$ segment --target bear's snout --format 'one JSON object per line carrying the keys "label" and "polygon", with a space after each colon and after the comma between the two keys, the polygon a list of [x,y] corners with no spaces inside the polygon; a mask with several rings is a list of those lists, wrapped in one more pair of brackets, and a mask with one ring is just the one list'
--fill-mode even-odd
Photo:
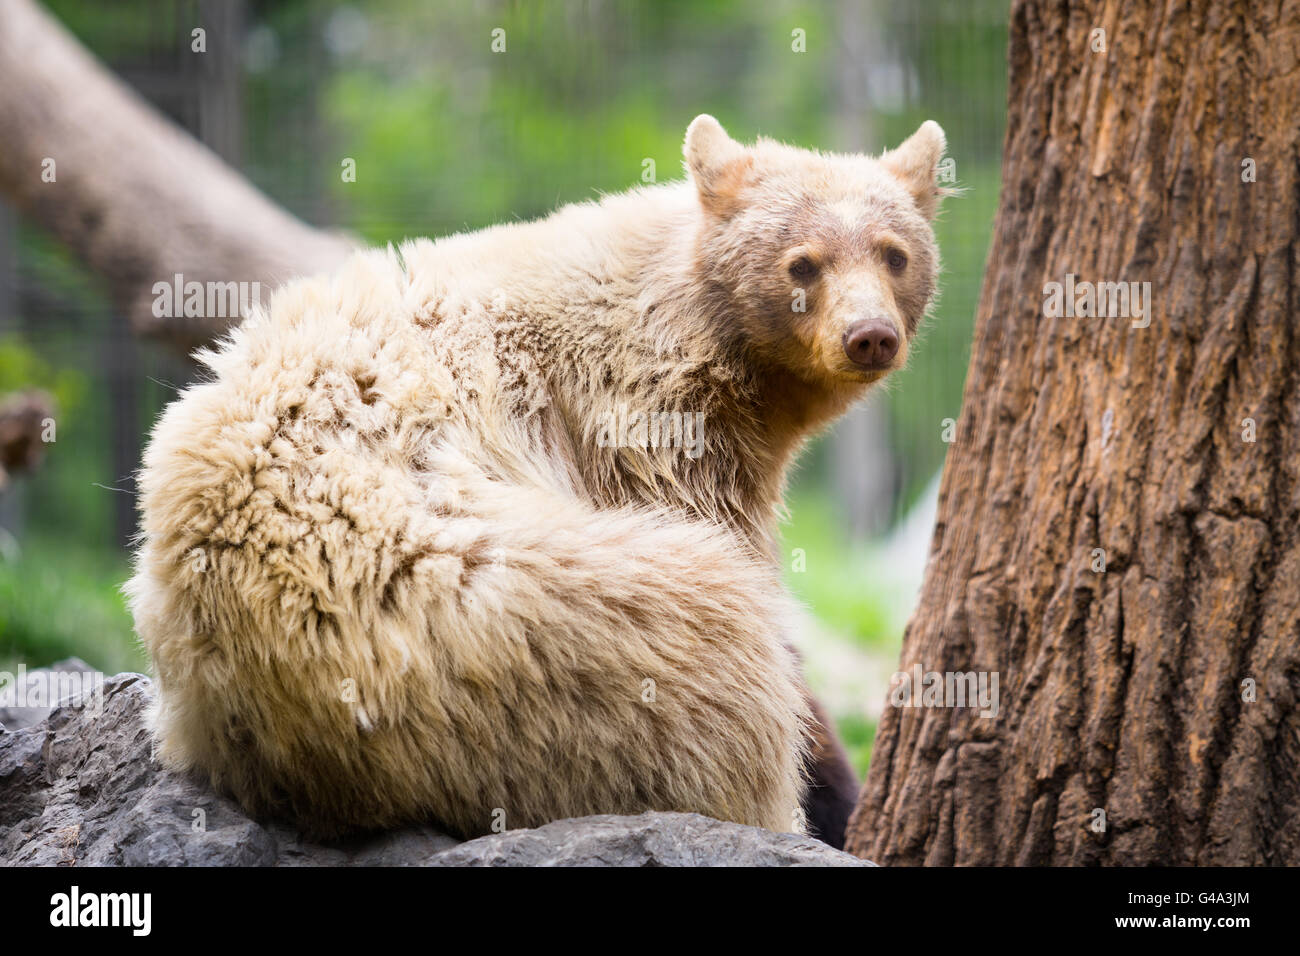
{"label": "bear's snout", "polygon": [[898,352],[898,336],[891,323],[882,317],[856,320],[845,330],[842,341],[844,352],[853,363],[866,370],[881,370],[889,366]]}

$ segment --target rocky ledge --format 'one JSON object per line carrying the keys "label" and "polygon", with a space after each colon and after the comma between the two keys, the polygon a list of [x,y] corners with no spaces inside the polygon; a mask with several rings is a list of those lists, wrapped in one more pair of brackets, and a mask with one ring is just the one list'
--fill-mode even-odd
{"label": "rocky ledge", "polygon": [[[655,866],[853,866],[870,865],[810,838],[775,833],[691,814],[649,812],[634,816],[598,816],[558,821],[536,829],[511,831],[462,842],[428,827],[411,827],[332,844],[307,842],[288,826],[251,820],[237,805],[194,780],[162,768],[155,762],[143,715],[152,692],[147,676],[121,673],[102,682],[101,693],[64,699],[56,705],[0,710],[0,865],[206,865]],[[90,669],[71,660],[50,670],[67,672]]]}

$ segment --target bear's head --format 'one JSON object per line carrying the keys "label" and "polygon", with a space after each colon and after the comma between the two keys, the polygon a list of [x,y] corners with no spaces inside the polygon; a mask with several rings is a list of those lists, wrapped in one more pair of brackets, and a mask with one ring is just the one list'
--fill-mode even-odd
{"label": "bear's head", "polygon": [[833,388],[876,381],[905,364],[911,342],[935,292],[939,258],[931,223],[945,190],[938,185],[937,167],[945,148],[945,134],[930,120],[900,146],[877,158],[809,151],[762,139],[750,147],[733,141],[713,116],[700,115],[688,127],[684,149],[686,164],[704,212],[696,259],[701,279],[726,297],[738,337],[757,361],[777,365],[806,381]]}

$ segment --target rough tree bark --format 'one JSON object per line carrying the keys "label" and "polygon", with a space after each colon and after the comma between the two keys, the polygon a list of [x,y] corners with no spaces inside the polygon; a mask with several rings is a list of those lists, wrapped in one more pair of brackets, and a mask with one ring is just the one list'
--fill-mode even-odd
{"label": "rough tree bark", "polygon": [[[264,197],[211,152],[151,108],[93,58],[55,20],[29,0],[0,0],[0,194],[67,244],[108,283],[116,305],[130,318],[136,332],[153,335],[186,352],[212,338],[235,320],[221,317],[159,318],[153,314],[154,282],[170,282],[178,272],[188,282],[261,282],[267,291],[294,276],[331,269],[353,249],[347,238],[307,226]],[[46,181],[47,160],[53,160],[54,182]]]}
{"label": "rough tree bark", "polygon": [[[1062,3],[1016,0],[1011,21],[1009,107],[1001,204],[983,290],[959,433],[949,452],[926,583],[903,646],[903,669],[1000,672],[1000,714],[987,719],[968,708],[886,708],[848,847],[883,864],[1300,864],[1300,532],[1300,432],[1297,268],[1300,142],[1300,4],[1218,0]],[[1151,326],[1116,318],[1045,318],[1045,285],[1070,273],[1082,281],[1151,281]],[[1095,28],[1105,29],[1106,52],[1092,52]],[[1104,550],[1105,572],[1094,571],[1094,549]]]}

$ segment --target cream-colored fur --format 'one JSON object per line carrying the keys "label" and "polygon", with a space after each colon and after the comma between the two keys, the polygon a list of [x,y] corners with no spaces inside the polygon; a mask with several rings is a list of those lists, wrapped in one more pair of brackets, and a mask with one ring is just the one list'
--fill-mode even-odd
{"label": "cream-colored fur", "polygon": [[[879,377],[849,368],[833,347],[849,318],[865,309],[889,315],[908,339],[932,295],[937,259],[930,227],[942,135],[932,123],[883,159],[815,154],[769,142],[742,148],[706,116],[687,131],[688,180],[564,208],[545,220],[359,254],[337,275],[293,282],[204,359],[211,379],[188,389],[157,423],[142,469],[143,542],[128,589],[138,631],[152,656],[159,688],[153,721],[165,761],[202,772],[256,813],[289,815],[318,835],[432,819],[464,835],[598,812],[691,811],[779,830],[797,829],[807,711],[794,660],[782,641],[790,608],[773,561],[772,537],[787,465],[803,440]],[[703,414],[703,453],[692,459],[679,448],[608,447],[598,423],[617,408]],[[822,257],[803,313],[791,312],[790,249]],[[906,246],[913,274],[891,275],[879,259],[882,241]]]}

